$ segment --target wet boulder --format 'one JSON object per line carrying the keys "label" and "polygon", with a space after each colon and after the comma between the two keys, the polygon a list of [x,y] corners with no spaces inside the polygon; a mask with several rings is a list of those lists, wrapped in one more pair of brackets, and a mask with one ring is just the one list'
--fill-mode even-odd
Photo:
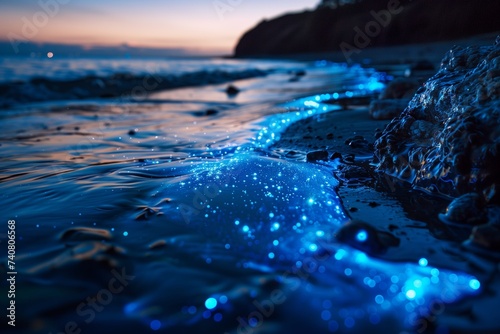
{"label": "wet boulder", "polygon": [[375,143],[375,154],[379,161],[378,170],[405,180],[421,188],[455,197],[471,192],[481,193],[489,204],[500,204],[500,197],[498,191],[500,184],[500,175],[497,170],[500,159],[500,36],[494,45],[488,46],[455,47],[449,51],[442,61],[440,70],[419,89],[403,113],[389,124]]}

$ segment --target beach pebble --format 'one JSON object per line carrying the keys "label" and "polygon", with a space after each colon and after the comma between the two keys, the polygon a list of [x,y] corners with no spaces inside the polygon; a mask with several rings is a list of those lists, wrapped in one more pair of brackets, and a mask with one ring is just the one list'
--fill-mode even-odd
{"label": "beach pebble", "polygon": [[233,85],[228,85],[225,91],[226,91],[227,94],[231,96],[236,95],[240,92],[240,89]]}
{"label": "beach pebble", "polygon": [[335,152],[330,156],[330,160],[333,160],[340,159],[338,160],[342,162],[342,157],[341,153],[337,152]]}
{"label": "beach pebble", "polygon": [[75,228],[70,228],[63,232],[60,236],[60,241],[74,241],[95,240],[111,240],[112,237],[110,231],[103,229],[90,228],[84,227],[77,227]]}
{"label": "beach pebble", "polygon": [[371,143],[362,136],[358,135],[346,139],[344,143],[352,148],[356,148],[365,149],[371,151],[373,147]]}
{"label": "beach pebble", "polygon": [[312,162],[318,161],[319,160],[323,161],[327,161],[329,157],[329,153],[328,152],[323,150],[324,151],[315,151],[307,153],[307,161]]}
{"label": "beach pebble", "polygon": [[149,244],[148,248],[152,250],[162,249],[162,248],[166,247],[167,244],[165,240],[161,239]]}
{"label": "beach pebble", "polygon": [[487,249],[494,251],[500,251],[500,226],[496,225],[486,224],[482,224],[484,225],[475,226],[472,230],[469,240],[475,245],[481,246]]}
{"label": "beach pebble", "polygon": [[448,206],[445,214],[439,214],[439,219],[443,222],[447,224],[477,225],[487,221],[487,209],[483,198],[476,193],[469,193],[453,200]]}
{"label": "beach pebble", "polygon": [[379,231],[374,227],[367,223],[360,220],[351,220],[345,224],[336,232],[335,236],[337,240],[372,255],[382,254],[390,247],[395,247],[399,246],[400,240],[388,232]]}

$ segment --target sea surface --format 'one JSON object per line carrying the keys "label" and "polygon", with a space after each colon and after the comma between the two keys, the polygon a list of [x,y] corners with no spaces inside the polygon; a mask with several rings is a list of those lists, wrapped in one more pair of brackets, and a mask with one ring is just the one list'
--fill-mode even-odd
{"label": "sea surface", "polygon": [[[0,216],[3,221],[0,237],[2,277],[15,270],[16,327],[9,326],[2,315],[1,332],[32,333],[68,332],[97,333],[289,333],[402,332],[416,326],[437,307],[477,293],[481,283],[470,274],[432,267],[425,258],[415,262],[386,262],[337,242],[332,235],[350,218],[336,191],[339,182],[334,176],[335,164],[315,164],[285,157],[269,149],[288,125],[303,118],[341,110],[330,100],[372,96],[382,89],[388,77],[371,69],[325,61],[305,62],[197,58],[185,59],[0,59]],[[15,267],[7,267],[8,220],[15,222]],[[360,242],[370,241],[366,230],[355,235]],[[2,279],[2,309],[9,284]],[[240,91],[231,95],[225,91],[232,84]]]}

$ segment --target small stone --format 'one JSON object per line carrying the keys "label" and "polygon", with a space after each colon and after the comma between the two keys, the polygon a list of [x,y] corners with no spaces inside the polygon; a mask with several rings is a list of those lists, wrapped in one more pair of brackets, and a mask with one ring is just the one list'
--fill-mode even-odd
{"label": "small stone", "polygon": [[166,247],[167,244],[165,240],[161,239],[161,240],[156,241],[152,243],[148,246],[149,249],[154,250],[160,249]]}
{"label": "small stone", "polygon": [[473,228],[469,239],[474,244],[488,249],[494,251],[500,251],[500,226],[498,226],[487,224],[476,226]]}
{"label": "small stone", "polygon": [[453,200],[448,206],[445,214],[439,214],[439,219],[444,223],[452,225],[456,224],[466,226],[477,225],[487,221],[487,209],[485,206],[484,200],[478,193],[468,193]]}
{"label": "small stone", "polygon": [[96,240],[109,240],[112,238],[111,234],[108,230],[104,229],[89,228],[83,227],[79,227],[75,228],[71,228],[63,232],[60,237],[60,241],[75,241]]}
{"label": "small stone", "polygon": [[368,223],[358,220],[351,220],[342,226],[335,234],[336,239],[362,251],[372,255],[384,254],[388,248],[399,246],[400,240],[390,233],[378,230]]}
{"label": "small stone", "polygon": [[330,160],[334,160],[339,159],[341,161],[342,161],[342,157],[341,153],[337,152],[335,152],[331,155]]}
{"label": "small stone", "polygon": [[324,151],[315,151],[307,153],[307,161],[312,162],[319,161],[317,160],[327,161],[329,156],[329,154],[328,152],[323,150]]}
{"label": "small stone", "polygon": [[207,111],[206,109],[205,115],[209,116],[217,114],[219,112],[215,109],[208,109]]}
{"label": "small stone", "polygon": [[229,95],[237,95],[240,91],[241,90],[233,85],[228,85],[226,89],[226,93]]}

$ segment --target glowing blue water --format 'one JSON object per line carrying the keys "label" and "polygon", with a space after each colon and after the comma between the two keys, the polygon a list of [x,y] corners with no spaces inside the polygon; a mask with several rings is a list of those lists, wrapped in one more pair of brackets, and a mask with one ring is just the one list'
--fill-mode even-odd
{"label": "glowing blue water", "polygon": [[[74,320],[86,331],[100,332],[112,320],[117,331],[171,330],[175,332],[277,332],[363,332],[404,330],[442,311],[442,306],[478,292],[482,283],[472,275],[435,268],[426,258],[410,263],[393,263],[372,258],[335,240],[334,232],[349,219],[335,190],[339,184],[329,166],[279,159],[266,150],[290,123],[334,109],[325,100],[364,94],[381,87],[364,69],[335,66],[329,70],[312,68],[301,82],[290,81],[287,73],[238,83],[243,93],[229,100],[221,86],[161,92],[145,102],[131,105],[109,100],[80,102],[27,106],[4,113],[1,125],[2,163],[2,216],[16,218],[19,250],[19,319],[26,324],[33,320],[46,331],[60,332],[67,321]],[[125,268],[136,279],[88,325],[69,305],[78,305],[107,286],[104,278],[111,268]],[[83,238],[67,239],[59,237],[74,227],[103,229],[109,237],[102,241],[101,234],[87,235]],[[370,231],[360,231],[352,236],[362,243],[372,243]],[[218,113],[209,117],[201,116],[209,108],[216,108]],[[327,90],[335,86],[329,93],[308,96],[313,91]],[[275,105],[279,99],[294,100],[289,103]],[[61,314],[47,321],[45,314]]]}

